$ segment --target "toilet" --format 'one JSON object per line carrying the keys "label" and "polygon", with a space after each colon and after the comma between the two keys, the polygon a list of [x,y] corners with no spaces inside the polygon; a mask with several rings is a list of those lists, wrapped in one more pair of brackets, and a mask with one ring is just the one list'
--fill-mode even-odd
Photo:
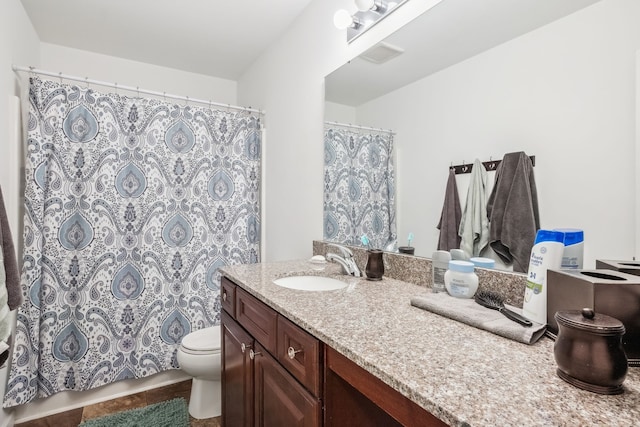
{"label": "toilet", "polygon": [[193,378],[189,406],[189,414],[196,419],[216,417],[221,415],[221,341],[220,326],[216,325],[192,332],[183,337],[182,341],[177,353],[177,358],[180,368],[187,374]]}

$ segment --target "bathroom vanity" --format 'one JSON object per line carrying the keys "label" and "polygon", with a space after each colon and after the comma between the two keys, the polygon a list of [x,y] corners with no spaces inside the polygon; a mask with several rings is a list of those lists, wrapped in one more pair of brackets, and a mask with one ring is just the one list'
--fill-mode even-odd
{"label": "bathroom vanity", "polygon": [[[223,359],[223,424],[227,426],[258,425],[364,425],[457,426],[534,425],[636,425],[640,419],[640,370],[631,367],[624,383],[625,392],[617,396],[603,396],[575,388],[558,378],[553,355],[553,341],[546,338],[531,346],[511,341],[411,306],[409,298],[431,290],[425,287],[389,278],[376,282],[341,275],[334,263],[321,268],[306,261],[283,262],[222,267],[222,291]],[[303,275],[325,275],[346,281],[347,287],[336,291],[312,292],[283,288],[272,283],[277,278]]]}
{"label": "bathroom vanity", "polygon": [[407,425],[426,426],[444,426],[444,423],[360,367],[230,281],[223,276],[221,284],[223,311],[222,316],[223,426],[271,425],[336,426],[354,425],[381,426]]}

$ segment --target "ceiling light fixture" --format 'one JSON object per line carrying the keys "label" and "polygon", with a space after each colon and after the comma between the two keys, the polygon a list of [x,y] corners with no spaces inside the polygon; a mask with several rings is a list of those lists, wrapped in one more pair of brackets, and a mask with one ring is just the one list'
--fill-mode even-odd
{"label": "ceiling light fixture", "polygon": [[357,28],[361,23],[345,9],[339,9],[334,15],[334,24],[338,29]]}
{"label": "ceiling light fixture", "polygon": [[339,30],[347,29],[347,41],[351,42],[370,28],[376,24],[407,0],[390,1],[378,0],[353,0],[358,11],[352,14],[348,10],[342,9],[338,10],[334,16],[334,24]]}

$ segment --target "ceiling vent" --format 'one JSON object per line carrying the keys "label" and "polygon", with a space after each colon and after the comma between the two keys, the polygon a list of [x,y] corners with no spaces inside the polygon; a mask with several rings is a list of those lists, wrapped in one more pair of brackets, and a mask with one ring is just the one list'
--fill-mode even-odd
{"label": "ceiling vent", "polygon": [[380,42],[360,55],[359,54],[359,58],[363,59],[376,64],[381,64],[388,61],[393,58],[403,53],[404,49],[398,47],[385,42]]}

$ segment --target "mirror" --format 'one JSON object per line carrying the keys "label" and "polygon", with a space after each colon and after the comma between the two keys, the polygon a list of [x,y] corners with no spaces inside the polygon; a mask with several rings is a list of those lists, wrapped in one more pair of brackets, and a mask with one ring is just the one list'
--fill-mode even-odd
{"label": "mirror", "polygon": [[[436,250],[439,233],[437,229],[450,165],[502,159],[505,153],[523,151],[536,157],[535,175],[542,228],[578,228],[585,231],[584,268],[595,268],[595,259],[632,259],[635,254],[635,195],[635,125],[633,111],[635,100],[635,53],[640,47],[640,31],[634,27],[629,17],[640,18],[638,8],[629,3],[617,6],[607,0],[518,0],[445,0],[397,31],[367,53],[376,58],[395,47],[404,51],[387,62],[376,63],[357,57],[325,77],[325,120],[391,130],[395,132],[397,228],[399,246],[406,244],[406,236],[413,232],[415,255],[429,257]],[[464,210],[469,174],[456,176],[461,205]],[[488,172],[489,183],[493,182],[494,172]]]}

